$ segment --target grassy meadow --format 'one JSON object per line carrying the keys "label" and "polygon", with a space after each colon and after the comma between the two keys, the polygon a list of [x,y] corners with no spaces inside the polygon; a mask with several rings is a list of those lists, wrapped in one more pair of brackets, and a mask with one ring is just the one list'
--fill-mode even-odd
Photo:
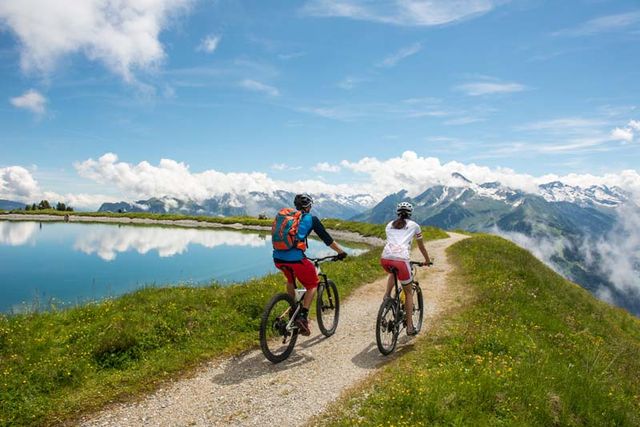
{"label": "grassy meadow", "polygon": [[339,426],[376,425],[419,426],[423,425],[612,426],[640,426],[640,319],[596,299],[585,290],[559,276],[526,251],[507,241],[494,236],[476,235],[449,248],[449,254],[458,269],[451,283],[455,290],[467,296],[463,305],[446,314],[423,339],[417,341],[413,350],[396,359],[371,380],[350,393],[349,397],[331,409],[330,415],[317,420],[318,424]]}
{"label": "grassy meadow", "polygon": [[[67,309],[6,316],[0,314],[0,425],[51,425],[64,422],[101,407],[110,402],[127,399],[153,389],[164,380],[182,375],[205,360],[241,352],[257,345],[259,320],[263,307],[273,294],[284,291],[282,274],[273,274],[234,286],[148,288],[116,298]],[[341,298],[345,298],[352,290],[381,276],[383,272],[379,265],[380,250],[375,248],[358,257],[351,257],[342,262],[324,264],[323,269],[338,285]],[[336,221],[325,221],[327,227],[378,236],[384,233],[384,226]],[[430,239],[447,237],[441,230],[425,228],[425,238]],[[258,220],[243,218],[228,219],[216,218],[216,222],[253,223]],[[162,219],[171,219],[166,216],[153,216]]]}

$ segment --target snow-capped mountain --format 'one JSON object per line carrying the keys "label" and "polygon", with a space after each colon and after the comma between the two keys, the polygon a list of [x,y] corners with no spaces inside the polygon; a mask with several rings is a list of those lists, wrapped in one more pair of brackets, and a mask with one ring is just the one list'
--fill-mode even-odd
{"label": "snow-capped mountain", "polygon": [[418,196],[410,197],[405,190],[389,195],[371,209],[356,216],[355,220],[379,223],[385,223],[395,218],[395,206],[401,201],[409,201],[415,206],[412,219],[423,225],[431,225],[446,229],[461,229],[499,234],[527,248],[563,275],[599,295],[607,295],[607,299],[640,315],[640,294],[626,292],[602,266],[620,261],[616,258],[603,263],[608,254],[597,251],[614,235],[618,235],[622,219],[621,208],[640,216],[640,210],[621,189],[602,186],[593,186],[586,188],[571,186],[556,181],[540,185],[534,194],[510,188],[497,182],[477,184],[455,173],[448,185],[431,186]]}
{"label": "snow-capped mountain", "polygon": [[[244,215],[255,216],[264,215],[271,217],[281,208],[293,205],[294,193],[283,191],[276,191],[272,193],[256,192],[249,192],[245,194],[228,193],[199,202],[182,200],[170,197],[154,198],[132,202],[103,203],[99,210],[101,212],[137,212],[170,213],[217,216],[240,216]],[[349,218],[362,212],[375,204],[374,198],[366,194],[361,194],[350,196],[319,194],[314,195],[314,213],[320,217]]]}

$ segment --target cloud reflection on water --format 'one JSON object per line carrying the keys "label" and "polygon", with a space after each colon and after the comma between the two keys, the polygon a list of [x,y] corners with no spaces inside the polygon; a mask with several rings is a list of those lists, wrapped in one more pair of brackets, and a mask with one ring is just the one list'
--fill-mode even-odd
{"label": "cloud reflection on water", "polygon": [[38,224],[34,222],[20,222],[0,221],[0,244],[11,246],[18,246],[23,245],[31,241],[34,234],[38,228]]}
{"label": "cloud reflection on water", "polygon": [[186,252],[190,244],[195,244],[210,248],[226,245],[233,246],[264,247],[270,240],[270,236],[253,233],[243,233],[235,231],[190,229],[181,229],[150,227],[124,227],[110,228],[97,230],[79,236],[74,245],[75,249],[87,254],[96,254],[105,261],[111,261],[115,259],[118,253],[134,250],[141,254],[145,254],[151,251],[157,251],[160,257],[169,257]]}

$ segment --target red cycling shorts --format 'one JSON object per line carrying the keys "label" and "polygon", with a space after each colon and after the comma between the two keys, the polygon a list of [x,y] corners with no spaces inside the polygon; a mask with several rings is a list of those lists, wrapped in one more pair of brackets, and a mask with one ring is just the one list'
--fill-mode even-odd
{"label": "red cycling shorts", "polygon": [[402,260],[393,259],[389,259],[381,258],[380,262],[382,266],[387,272],[392,273],[392,269],[396,269],[398,279],[401,284],[405,285],[411,283],[411,271],[410,266],[408,261]]}
{"label": "red cycling shorts", "polygon": [[295,283],[295,278],[308,290],[316,288],[319,282],[315,265],[305,258],[298,262],[293,262],[287,263],[274,261],[275,265],[278,269],[282,270],[289,283]]}

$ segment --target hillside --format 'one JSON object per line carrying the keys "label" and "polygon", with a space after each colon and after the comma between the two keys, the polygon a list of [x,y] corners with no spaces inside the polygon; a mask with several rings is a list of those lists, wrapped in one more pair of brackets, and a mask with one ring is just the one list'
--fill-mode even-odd
{"label": "hillside", "polygon": [[640,321],[627,313],[597,300],[586,291],[555,273],[526,251],[499,237],[478,235],[450,247],[449,253],[458,268],[452,282],[470,297],[464,307],[445,316],[424,339],[416,343],[415,350],[398,359],[372,380],[350,393],[350,398],[332,408],[331,417],[318,418],[318,424],[337,425],[379,425],[394,419],[400,425],[640,425]]}

